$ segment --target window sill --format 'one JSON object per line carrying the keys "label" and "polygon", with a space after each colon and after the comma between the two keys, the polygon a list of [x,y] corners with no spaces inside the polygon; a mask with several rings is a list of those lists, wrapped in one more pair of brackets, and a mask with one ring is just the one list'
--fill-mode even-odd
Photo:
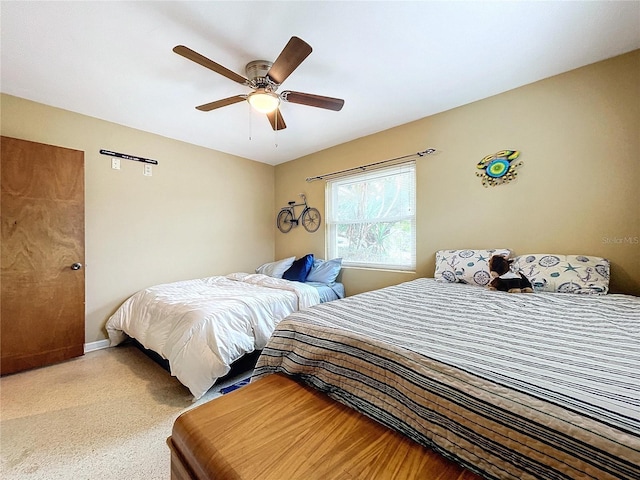
{"label": "window sill", "polygon": [[388,273],[396,273],[412,275],[416,274],[416,270],[403,270],[390,268],[374,267],[355,266],[343,265],[342,268],[343,270],[347,269],[348,270],[357,270],[372,271]]}

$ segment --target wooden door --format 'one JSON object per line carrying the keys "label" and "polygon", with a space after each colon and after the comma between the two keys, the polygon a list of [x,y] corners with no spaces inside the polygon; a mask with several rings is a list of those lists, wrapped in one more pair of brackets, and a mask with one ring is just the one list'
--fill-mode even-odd
{"label": "wooden door", "polygon": [[0,173],[1,216],[0,295],[0,374],[8,374],[65,360],[83,354],[85,324],[84,239],[84,152],[6,137],[0,137],[1,150]]}

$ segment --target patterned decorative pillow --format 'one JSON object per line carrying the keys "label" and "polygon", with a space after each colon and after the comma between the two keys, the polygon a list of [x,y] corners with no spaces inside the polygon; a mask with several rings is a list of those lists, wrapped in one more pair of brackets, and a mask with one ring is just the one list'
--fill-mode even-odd
{"label": "patterned decorative pillow", "polygon": [[509,256],[512,250],[506,249],[500,249],[478,250],[466,249],[468,250],[441,250],[436,253],[436,265],[434,277],[438,282],[459,283],[464,283],[484,287],[492,280],[489,271],[488,262],[491,256],[496,254]]}
{"label": "patterned decorative pillow", "polygon": [[535,292],[549,292],[587,294],[605,294],[609,291],[610,265],[609,260],[599,257],[576,255],[534,254],[528,254],[515,257],[513,268],[519,270],[530,280]]}

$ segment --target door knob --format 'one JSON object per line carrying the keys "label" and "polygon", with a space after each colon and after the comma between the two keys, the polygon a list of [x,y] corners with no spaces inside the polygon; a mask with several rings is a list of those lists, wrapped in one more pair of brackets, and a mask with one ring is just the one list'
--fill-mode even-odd
{"label": "door knob", "polygon": [[71,269],[74,270],[80,270],[82,268],[82,264],[80,263],[75,263],[71,265]]}

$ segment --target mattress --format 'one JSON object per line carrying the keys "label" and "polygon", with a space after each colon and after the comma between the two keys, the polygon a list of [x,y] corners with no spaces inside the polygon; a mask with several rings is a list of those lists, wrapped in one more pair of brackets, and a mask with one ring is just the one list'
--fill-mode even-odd
{"label": "mattress", "polygon": [[509,294],[466,285],[440,283],[430,279],[420,279],[407,283],[357,295],[292,314],[280,323],[256,364],[254,379],[277,371],[295,375],[338,400],[490,479],[640,479],[640,298],[622,295],[578,295],[551,293]]}

